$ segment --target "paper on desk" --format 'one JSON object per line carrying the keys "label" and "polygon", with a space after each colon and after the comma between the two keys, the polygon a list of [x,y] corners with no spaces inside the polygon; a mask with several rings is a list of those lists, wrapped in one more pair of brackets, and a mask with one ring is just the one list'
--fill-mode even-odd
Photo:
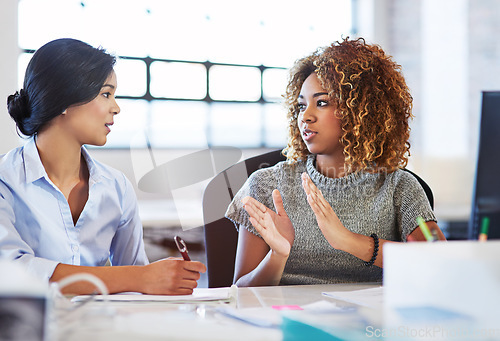
{"label": "paper on desk", "polygon": [[255,326],[269,328],[279,328],[281,324],[283,312],[292,310],[298,313],[317,314],[339,313],[343,311],[343,308],[336,306],[335,303],[324,300],[301,306],[284,306],[262,307],[257,307],[238,309],[227,307],[219,307],[216,311],[224,316],[239,320]]}
{"label": "paper on desk", "polygon": [[351,291],[345,291],[325,292],[321,293],[326,296],[341,300],[363,306],[371,308],[381,308],[383,304],[383,287],[382,286],[378,287]]}
{"label": "paper on desk", "polygon": [[[237,286],[230,286],[232,287],[214,288],[195,288],[192,295],[151,295],[136,293],[126,293],[107,295],[106,297],[102,295],[95,295],[94,299],[99,301],[107,300],[117,302],[130,302],[134,301],[153,302],[182,303],[194,303],[199,302],[208,303],[212,302],[223,303],[229,303],[231,300],[236,298],[236,294]],[[91,295],[80,295],[72,298],[72,302],[78,302],[87,300]]]}

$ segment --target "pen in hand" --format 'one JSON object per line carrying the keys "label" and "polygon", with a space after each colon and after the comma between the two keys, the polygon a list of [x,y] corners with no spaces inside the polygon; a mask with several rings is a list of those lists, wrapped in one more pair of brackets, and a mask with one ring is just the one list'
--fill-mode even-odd
{"label": "pen in hand", "polygon": [[424,236],[428,242],[432,242],[437,240],[436,236],[432,234],[427,225],[425,221],[422,217],[417,217],[417,222]]}
{"label": "pen in hand", "polygon": [[188,254],[187,246],[182,238],[178,236],[176,236],[175,235],[174,240],[178,249],[182,256],[185,261],[189,261],[191,260]]}
{"label": "pen in hand", "polygon": [[481,222],[481,230],[479,236],[479,241],[486,241],[488,237],[489,221],[490,223],[489,217],[483,217],[482,221]]}

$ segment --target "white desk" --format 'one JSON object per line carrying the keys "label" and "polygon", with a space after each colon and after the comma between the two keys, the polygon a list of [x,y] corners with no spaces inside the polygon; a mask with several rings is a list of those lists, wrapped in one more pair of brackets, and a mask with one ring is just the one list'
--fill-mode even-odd
{"label": "white desk", "polygon": [[[275,311],[271,306],[297,305],[302,306],[323,300],[334,303],[343,308],[341,312],[312,315],[292,315],[301,311],[289,311],[283,316],[302,316],[295,325],[293,319],[288,321],[284,328],[268,328],[258,327],[217,313],[214,305],[178,304],[159,302],[113,302],[108,305],[113,313],[107,314],[103,311],[103,302],[91,302],[72,312],[64,314],[51,324],[58,333],[51,341],[113,341],[200,340],[207,341],[262,340],[266,341],[283,340],[283,335],[289,335],[298,330],[297,335],[305,335],[304,328],[299,322],[328,326],[329,332],[350,341],[357,340],[436,340],[500,340],[500,329],[496,325],[487,330],[477,329],[466,321],[455,321],[443,323],[428,317],[426,324],[422,325],[412,318],[403,324],[394,325],[382,307],[374,308],[363,307],[324,296],[321,292],[344,291],[373,288],[381,284],[337,284],[333,285],[291,286],[247,288],[238,288],[236,309],[257,308],[261,311]],[[308,341],[316,337],[309,338],[291,338],[295,341],[304,339]],[[346,338],[346,333],[355,336]],[[394,333],[387,337],[383,333]],[[327,337],[322,340],[335,339]]]}
{"label": "white desk", "polygon": [[[73,312],[61,316],[51,327],[58,326],[55,330],[58,335],[53,339],[59,341],[95,341],[104,340],[108,341],[189,340],[282,340],[282,333],[280,329],[256,327],[243,322],[216,314],[213,306],[180,305],[155,302],[108,302],[114,313],[107,315],[103,312],[103,302],[91,302]],[[338,291],[363,289],[381,285],[379,284],[337,284],[335,285],[288,286],[245,288],[238,288],[237,308],[268,307],[275,305],[304,305],[323,300],[335,302],[342,306],[352,306],[352,304],[323,296],[322,291]]]}

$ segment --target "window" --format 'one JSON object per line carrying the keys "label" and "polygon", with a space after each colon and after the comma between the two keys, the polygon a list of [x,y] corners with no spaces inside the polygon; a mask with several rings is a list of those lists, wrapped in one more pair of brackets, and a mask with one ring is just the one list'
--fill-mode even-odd
{"label": "window", "polygon": [[133,136],[146,133],[152,146],[159,148],[203,148],[208,146],[267,147],[283,147],[286,142],[285,112],[280,103],[286,82],[286,69],[291,66],[294,60],[351,32],[351,0],[323,0],[297,7],[287,1],[272,1],[256,0],[243,6],[236,6],[228,0],[176,2],[174,7],[169,1],[155,0],[138,1],[134,0],[19,0],[19,45],[24,52],[20,57],[20,83],[32,52],[50,40],[63,37],[80,39],[94,46],[102,46],[119,57],[116,67],[118,82],[117,94],[121,112],[105,147],[110,148],[128,148],[135,142]]}
{"label": "window", "polygon": [[207,93],[207,69],[203,64],[197,63],[167,62],[154,62],[151,66],[151,94],[156,97],[187,99],[195,99],[200,100],[205,98]]}

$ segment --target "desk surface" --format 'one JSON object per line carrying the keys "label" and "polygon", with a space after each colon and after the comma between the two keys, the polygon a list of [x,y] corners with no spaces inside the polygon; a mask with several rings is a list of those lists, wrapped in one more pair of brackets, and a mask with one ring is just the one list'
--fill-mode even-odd
{"label": "desk surface", "polygon": [[[51,333],[54,340],[75,341],[94,341],[105,340],[109,341],[150,340],[253,340],[282,340],[282,331],[277,328],[261,328],[214,313],[215,306],[209,306],[181,304],[171,304],[156,302],[108,302],[110,310],[106,311],[102,302],[90,302],[70,313],[64,314],[59,312],[57,322],[52,323]],[[237,309],[292,305],[304,305],[324,300],[335,302],[341,306],[353,306],[350,303],[336,300],[322,295],[324,291],[347,291],[375,287],[381,284],[336,284],[328,285],[286,286],[242,288],[237,288]]]}
{"label": "desk surface", "polygon": [[[428,324],[422,325],[412,317],[403,324],[394,325],[393,315],[387,315],[383,307],[373,308],[364,307],[322,295],[323,292],[349,291],[374,288],[381,284],[358,284],[345,284],[238,288],[236,302],[228,305],[176,304],[161,302],[108,302],[108,307],[102,302],[93,301],[71,311],[54,311],[54,317],[49,324],[49,341],[113,341],[200,340],[207,341],[262,340],[266,341],[283,340],[309,340],[318,338],[310,334],[327,330],[329,336],[321,340],[366,340],[375,339],[404,340],[499,340],[500,329],[496,326],[492,329],[474,329],[476,325],[468,325],[469,321],[460,319],[443,324],[436,319],[435,311],[425,310],[419,317],[425,316]],[[269,328],[259,327],[220,314],[216,309],[222,306],[236,308],[238,312],[251,310],[265,316],[270,312],[276,312],[271,306],[304,305],[325,301],[332,303],[341,308],[339,312],[330,311],[314,314],[297,311],[277,312],[285,317],[280,328]],[[387,338],[383,333],[393,333],[392,337]],[[470,332],[476,333],[472,339]]]}
{"label": "desk surface", "polygon": [[238,308],[264,307],[268,307],[280,305],[304,305],[326,299],[343,306],[351,306],[352,304],[346,302],[328,298],[322,295],[322,292],[337,291],[348,291],[364,289],[376,287],[382,284],[373,284],[353,283],[351,284],[336,284],[314,285],[281,286],[265,287],[238,288]]}

